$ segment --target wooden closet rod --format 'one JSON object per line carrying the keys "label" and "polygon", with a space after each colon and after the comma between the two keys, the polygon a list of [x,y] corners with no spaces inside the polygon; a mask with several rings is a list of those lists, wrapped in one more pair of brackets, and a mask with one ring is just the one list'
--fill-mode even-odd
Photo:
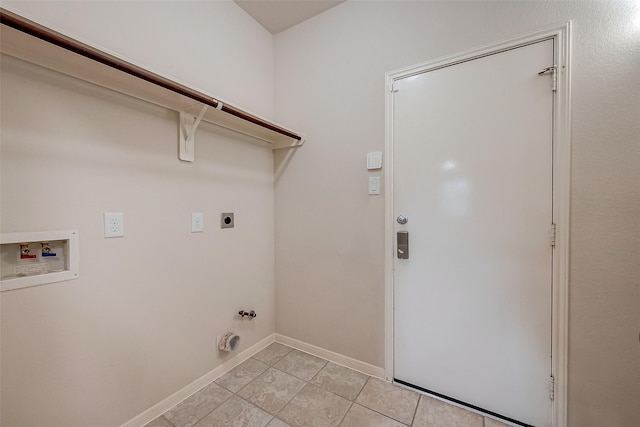
{"label": "wooden closet rod", "polygon": [[[220,101],[173,81],[113,56],[72,39],[50,29],[39,25],[20,16],[0,8],[0,23],[82,56],[141,79],[217,109]],[[221,111],[301,142],[302,137],[285,129],[263,120],[232,106],[222,103]]]}

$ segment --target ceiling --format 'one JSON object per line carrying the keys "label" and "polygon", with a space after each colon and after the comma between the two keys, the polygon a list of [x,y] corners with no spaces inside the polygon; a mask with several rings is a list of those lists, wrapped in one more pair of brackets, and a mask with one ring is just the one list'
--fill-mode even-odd
{"label": "ceiling", "polygon": [[345,0],[334,1],[324,0],[233,0],[266,29],[273,34],[280,32],[323,12],[345,1]]}

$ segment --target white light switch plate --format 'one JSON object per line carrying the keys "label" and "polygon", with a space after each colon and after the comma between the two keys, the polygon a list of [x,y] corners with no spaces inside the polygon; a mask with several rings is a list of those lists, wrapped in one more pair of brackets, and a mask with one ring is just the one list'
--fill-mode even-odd
{"label": "white light switch plate", "polygon": [[104,213],[104,234],[105,238],[120,237],[124,237],[124,226],[123,213]]}
{"label": "white light switch plate", "polygon": [[368,194],[373,195],[379,195],[380,193],[380,178],[381,177],[378,176],[374,177],[369,177],[369,181]]}
{"label": "white light switch plate", "polygon": [[191,229],[192,233],[199,232],[203,232],[204,230],[204,222],[203,213],[192,213],[192,224]]}

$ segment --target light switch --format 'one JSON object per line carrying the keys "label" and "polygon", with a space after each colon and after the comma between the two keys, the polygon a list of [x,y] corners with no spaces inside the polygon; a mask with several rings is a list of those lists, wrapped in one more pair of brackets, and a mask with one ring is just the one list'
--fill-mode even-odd
{"label": "light switch", "polygon": [[374,177],[369,177],[369,179],[368,194],[373,195],[379,195],[380,193],[380,179],[379,175]]}
{"label": "light switch", "polygon": [[203,213],[192,213],[192,217],[191,232],[194,233],[199,232],[203,232],[204,230],[204,220]]}

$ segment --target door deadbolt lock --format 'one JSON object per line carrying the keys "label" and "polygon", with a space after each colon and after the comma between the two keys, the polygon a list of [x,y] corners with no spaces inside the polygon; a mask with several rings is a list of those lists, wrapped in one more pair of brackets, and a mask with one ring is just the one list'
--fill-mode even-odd
{"label": "door deadbolt lock", "polygon": [[399,215],[397,218],[397,222],[400,224],[406,224],[408,221],[408,217],[404,215]]}
{"label": "door deadbolt lock", "polygon": [[409,235],[408,231],[397,231],[397,259],[409,259]]}

